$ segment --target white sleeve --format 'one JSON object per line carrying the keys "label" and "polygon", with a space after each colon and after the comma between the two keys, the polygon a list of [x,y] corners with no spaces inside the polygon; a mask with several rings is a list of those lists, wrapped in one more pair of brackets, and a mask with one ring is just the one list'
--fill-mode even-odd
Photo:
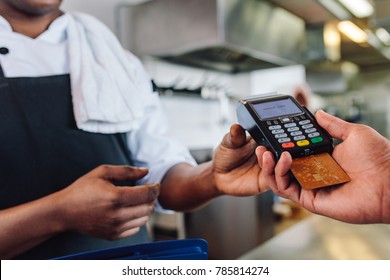
{"label": "white sleeve", "polygon": [[159,97],[157,93],[153,92],[151,80],[147,74],[139,60],[134,55],[130,54],[131,63],[137,66],[137,80],[147,94],[145,101],[145,116],[137,128],[128,133],[127,139],[132,161],[135,166],[140,166],[147,167],[149,171],[148,175],[137,182],[139,184],[160,182],[168,170],[176,164],[184,162],[197,165],[186,146],[178,140],[171,136],[168,121],[162,109]]}

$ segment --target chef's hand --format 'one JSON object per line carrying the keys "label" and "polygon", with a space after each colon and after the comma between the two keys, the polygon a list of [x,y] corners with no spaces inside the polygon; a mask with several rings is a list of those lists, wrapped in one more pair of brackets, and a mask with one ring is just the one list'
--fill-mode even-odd
{"label": "chef's hand", "polygon": [[62,215],[61,219],[65,230],[71,230],[80,232],[84,234],[110,240],[114,240],[130,236],[136,234],[139,230],[148,220],[149,216],[153,210],[156,199],[159,193],[159,185],[147,185],[131,187],[119,187],[115,186],[115,181],[136,180],[143,177],[148,173],[147,169],[127,166],[112,166],[102,165],[77,180],[71,185],[56,194],[58,206],[61,210]]}
{"label": "chef's hand", "polygon": [[268,190],[268,185],[263,183],[259,180],[261,171],[261,169],[257,162],[255,151],[257,144],[251,137],[247,137],[243,128],[237,124],[231,125],[230,133],[226,134],[221,143],[218,147],[214,156],[213,163],[214,176],[216,188],[222,193],[231,195],[242,196],[255,195]]}
{"label": "chef's hand", "polygon": [[260,165],[263,169],[261,176],[261,181],[270,186],[274,193],[297,203],[312,212],[350,223],[390,223],[390,141],[371,128],[364,125],[348,123],[319,110],[316,115],[317,122],[335,138],[344,140],[341,144],[336,146],[332,155],[350,177],[351,181],[342,185],[311,190],[302,189],[295,181],[291,180],[289,170],[292,160],[290,154],[285,152],[276,165],[271,153],[259,147],[256,151]]}

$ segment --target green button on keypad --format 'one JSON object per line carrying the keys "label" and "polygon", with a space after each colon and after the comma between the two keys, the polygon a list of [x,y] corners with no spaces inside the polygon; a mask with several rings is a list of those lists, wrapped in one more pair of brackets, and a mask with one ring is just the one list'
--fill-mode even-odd
{"label": "green button on keypad", "polygon": [[312,138],[311,141],[313,143],[318,143],[323,141],[323,138],[319,136],[319,137]]}

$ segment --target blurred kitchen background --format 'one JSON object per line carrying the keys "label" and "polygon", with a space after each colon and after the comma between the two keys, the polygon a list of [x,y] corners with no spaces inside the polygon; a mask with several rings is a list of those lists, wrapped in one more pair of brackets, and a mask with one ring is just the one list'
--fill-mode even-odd
{"label": "blurred kitchen background", "polygon": [[[232,123],[236,123],[235,104],[240,97],[256,94],[275,92],[293,95],[314,111],[321,108],[348,121],[368,124],[387,138],[390,133],[390,0],[182,0],[65,0],[62,9],[83,11],[96,16],[115,32],[124,46],[142,59],[147,70],[157,85],[172,128],[172,133],[187,145],[198,162],[209,160],[214,150]],[[209,242],[209,255],[211,259],[259,258],[336,259],[390,259],[389,240],[390,227],[385,225],[349,225],[310,214],[295,205],[279,199],[270,192],[257,197],[243,198],[221,197],[195,213],[156,213],[149,227],[156,240],[180,238],[201,237]]]}

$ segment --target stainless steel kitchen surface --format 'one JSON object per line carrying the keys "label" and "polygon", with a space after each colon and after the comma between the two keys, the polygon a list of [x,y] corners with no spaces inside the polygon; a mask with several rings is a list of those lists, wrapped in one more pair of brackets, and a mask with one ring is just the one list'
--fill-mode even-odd
{"label": "stainless steel kitchen surface", "polygon": [[129,43],[129,48],[138,55],[154,55],[168,61],[234,73],[278,66],[294,65],[300,58],[300,52],[303,46],[302,41],[304,34],[304,21],[282,9],[277,8],[266,1],[250,0],[241,1],[233,0],[165,0],[163,1],[150,1],[140,5],[136,5],[130,10],[131,24],[127,31],[132,39]]}
{"label": "stainless steel kitchen surface", "polygon": [[390,260],[390,244],[389,240],[390,232],[390,225],[379,224],[367,225],[362,225],[348,224],[321,216],[311,216],[295,225],[245,254],[238,259],[242,259],[301,260]]}
{"label": "stainless steel kitchen surface", "polygon": [[[365,69],[381,66],[388,67],[390,54],[388,43],[383,44],[374,34],[379,28],[390,32],[390,0],[374,0],[370,2],[374,9],[372,15],[363,19],[354,17],[349,10],[342,8],[343,15],[336,14],[330,7],[340,4],[333,0],[243,0],[151,0],[138,5],[121,4],[120,7],[127,7],[126,15],[129,19],[127,28],[117,28],[127,47],[138,55],[154,55],[175,62],[230,72],[236,72],[263,69],[271,67],[291,65],[299,63],[326,62],[328,58],[323,36],[326,23],[334,21],[351,20],[369,34],[368,41],[364,43],[355,43],[345,35],[341,35],[341,57],[343,61],[350,61]],[[125,32],[127,36],[122,36]]]}

